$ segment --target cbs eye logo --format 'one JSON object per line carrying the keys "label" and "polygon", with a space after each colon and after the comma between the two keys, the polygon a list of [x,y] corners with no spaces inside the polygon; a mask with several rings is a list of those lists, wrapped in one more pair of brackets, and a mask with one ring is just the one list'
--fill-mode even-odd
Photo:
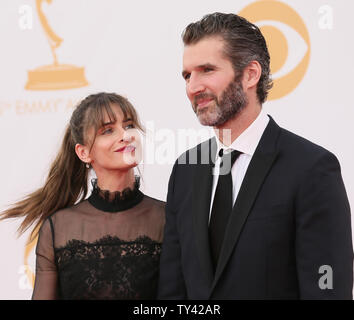
{"label": "cbs eye logo", "polygon": [[[241,16],[256,24],[257,24],[266,40],[270,56],[271,62],[270,66],[273,80],[273,88],[269,91],[268,100],[274,100],[285,96],[294,90],[302,80],[308,67],[310,58],[310,41],[308,31],[301,17],[289,6],[283,3],[273,0],[264,0],[250,4],[238,13]],[[288,43],[285,33],[292,41]]]}

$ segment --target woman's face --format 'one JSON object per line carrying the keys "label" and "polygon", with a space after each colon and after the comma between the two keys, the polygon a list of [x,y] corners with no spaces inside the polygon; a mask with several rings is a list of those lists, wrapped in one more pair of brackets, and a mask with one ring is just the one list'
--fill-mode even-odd
{"label": "woman's face", "polygon": [[97,132],[94,143],[89,153],[90,161],[92,166],[96,173],[101,171],[120,170],[127,170],[137,165],[141,158],[141,145],[139,133],[135,127],[133,121],[129,117],[125,118],[122,111],[118,105],[112,105],[116,118],[116,122],[110,122],[108,115],[105,115],[104,124]]}

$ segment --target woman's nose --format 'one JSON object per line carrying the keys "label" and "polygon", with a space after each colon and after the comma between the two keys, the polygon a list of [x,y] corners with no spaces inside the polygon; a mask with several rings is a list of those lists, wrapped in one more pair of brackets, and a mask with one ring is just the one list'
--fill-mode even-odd
{"label": "woman's nose", "polygon": [[134,141],[135,138],[134,135],[126,131],[124,131],[121,139],[122,142],[129,142],[127,143]]}

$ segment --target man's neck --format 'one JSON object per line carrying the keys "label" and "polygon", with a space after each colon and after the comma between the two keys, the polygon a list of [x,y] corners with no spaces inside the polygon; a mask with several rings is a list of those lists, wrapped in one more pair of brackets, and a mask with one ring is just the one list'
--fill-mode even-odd
{"label": "man's neck", "polygon": [[257,103],[253,105],[248,105],[238,114],[233,118],[227,121],[222,125],[218,127],[214,127],[215,132],[220,142],[222,142],[225,146],[229,146],[234,141],[252,124],[261,112],[261,105]]}

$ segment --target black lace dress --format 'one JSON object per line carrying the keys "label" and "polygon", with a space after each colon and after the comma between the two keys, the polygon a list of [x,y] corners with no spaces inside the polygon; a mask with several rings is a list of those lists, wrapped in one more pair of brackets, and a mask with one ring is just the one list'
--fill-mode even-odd
{"label": "black lace dress", "polygon": [[40,230],[36,251],[36,278],[32,299],[156,299],[157,289],[159,260],[165,220],[164,209],[165,203],[144,195],[139,189],[139,179],[135,183],[134,189],[126,189],[121,193],[112,193],[100,190],[94,180],[92,194],[88,199],[77,204],[72,207],[61,210],[50,216],[43,224]]}

